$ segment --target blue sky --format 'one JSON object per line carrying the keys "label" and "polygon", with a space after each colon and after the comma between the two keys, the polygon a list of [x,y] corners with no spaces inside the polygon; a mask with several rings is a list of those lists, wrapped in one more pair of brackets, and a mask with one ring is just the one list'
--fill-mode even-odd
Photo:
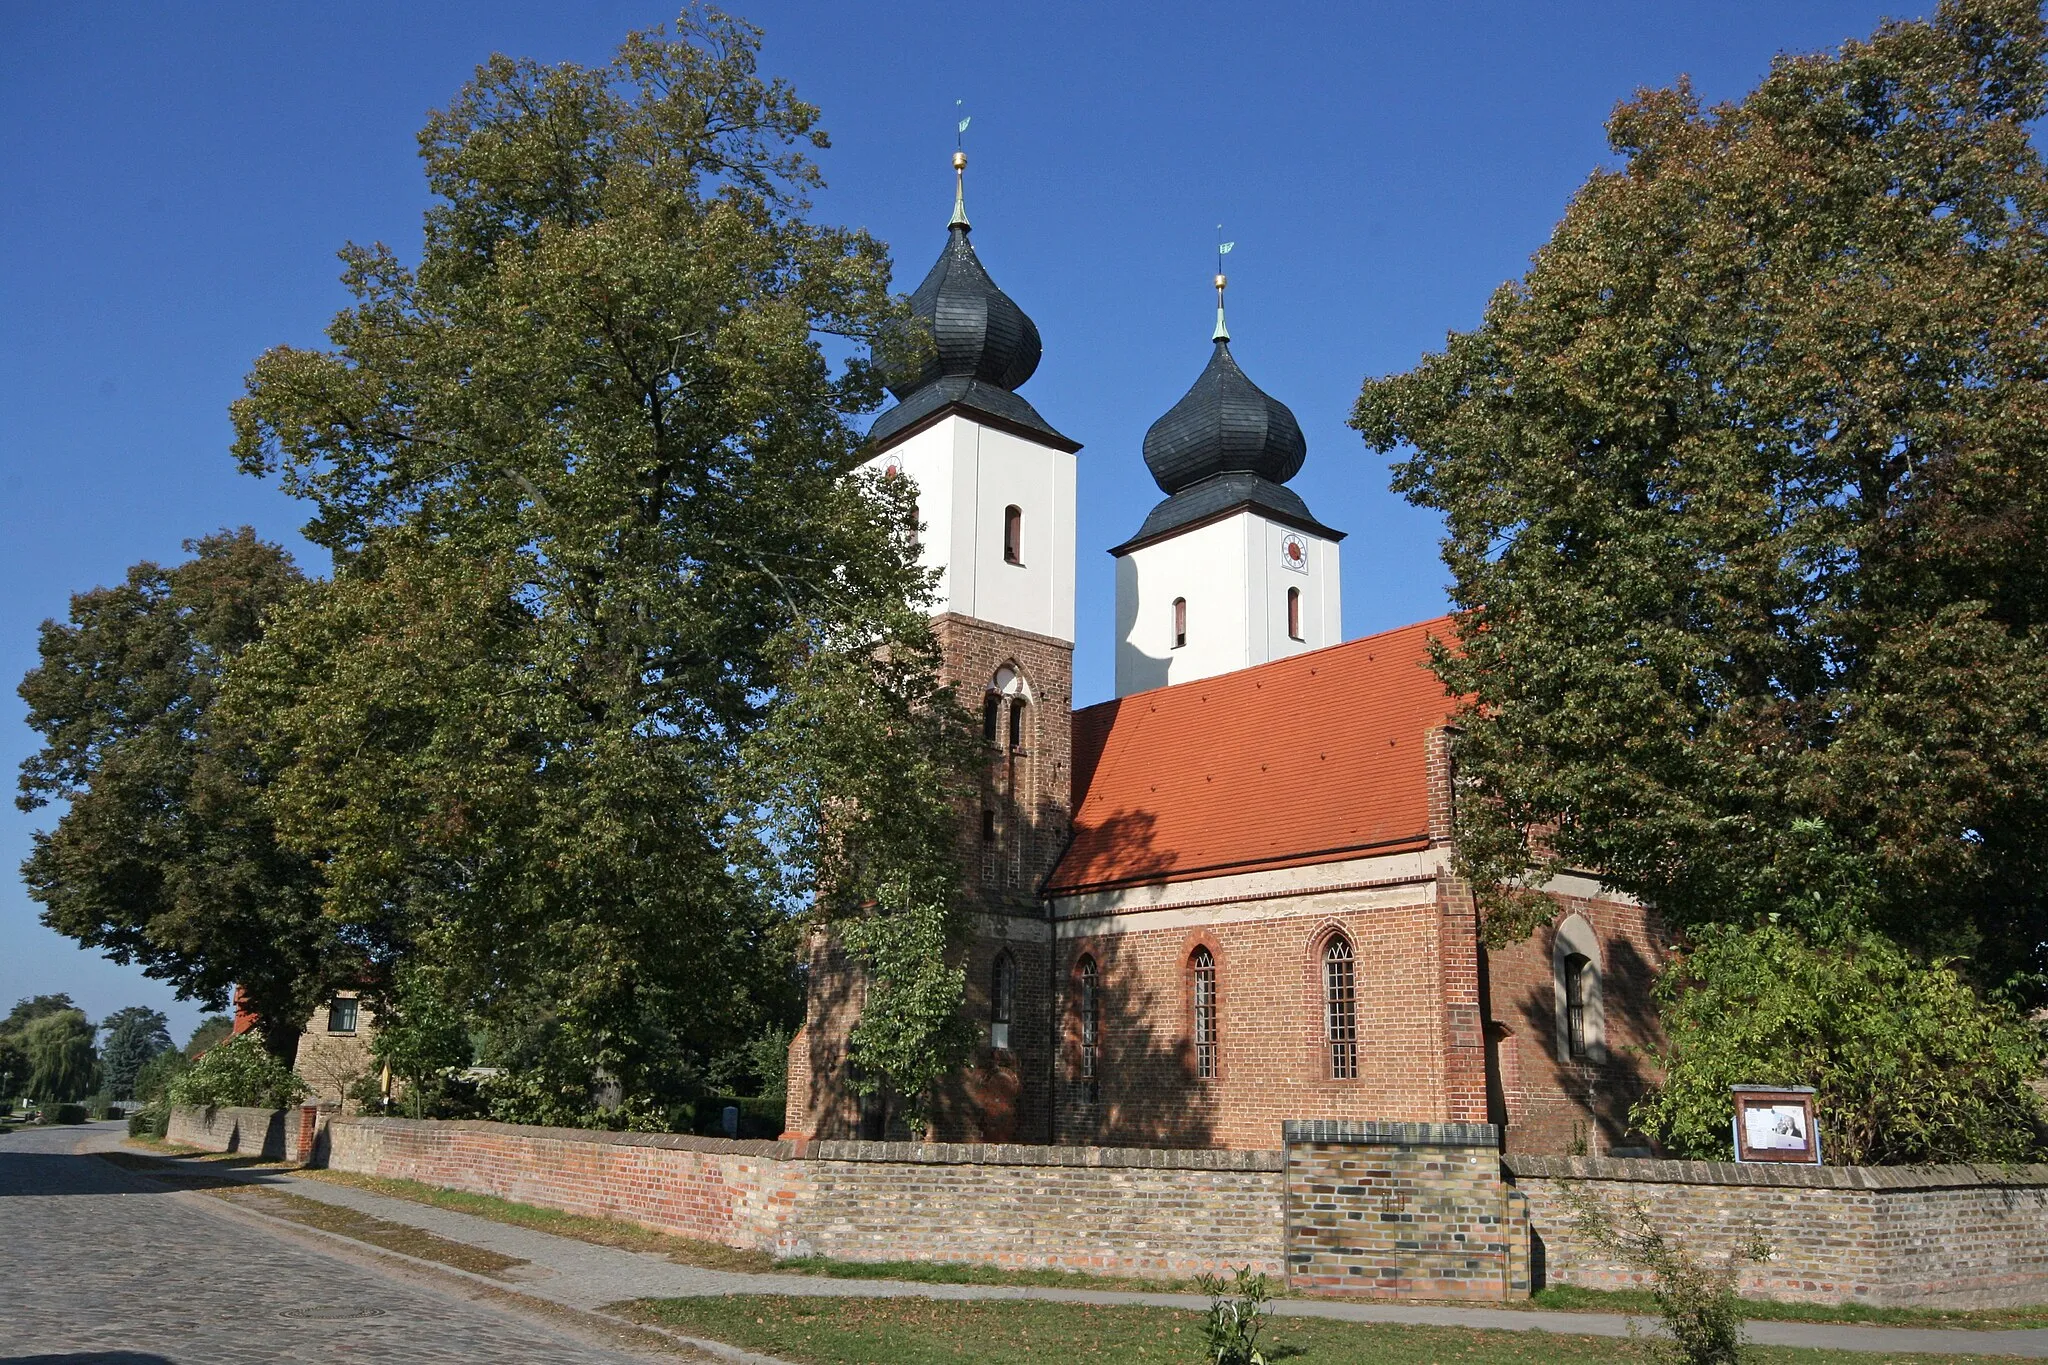
{"label": "blue sky", "polygon": [[[1689,73],[1707,99],[1739,98],[1783,51],[1811,51],[1932,8],[1829,0],[1569,4],[865,4],[743,0],[732,8],[767,30],[763,67],[821,106],[832,137],[819,215],[868,228],[895,247],[899,287],[914,286],[944,242],[955,99],[970,113],[970,206],[983,263],[1041,327],[1046,360],[1023,392],[1054,425],[1082,442],[1077,702],[1111,693],[1111,546],[1130,535],[1157,496],[1137,454],[1144,429],[1179,397],[1206,361],[1216,224],[1239,245],[1230,260],[1233,349],[1252,379],[1295,409],[1310,443],[1298,488],[1320,519],[1351,533],[1343,548],[1347,638],[1431,615],[1444,605],[1435,520],[1387,493],[1387,468],[1342,424],[1363,377],[1400,370],[1477,319],[1491,290],[1521,273],[1588,172],[1607,158],[1602,123],[1617,99]],[[316,573],[328,566],[294,534],[306,511],[229,463],[226,412],[252,359],[271,344],[314,345],[343,299],[333,252],[349,239],[415,252],[425,195],[414,150],[417,127],[492,50],[558,61],[600,62],[625,32],[673,17],[666,3],[46,5],[0,0],[0,404],[0,758],[10,773],[34,743],[11,687],[34,661],[36,624],[141,558],[175,559],[185,538],[244,522],[292,546]],[[134,1002],[166,1008],[181,1038],[199,1015],[161,984],[99,959],[42,928],[14,872],[39,820],[0,810],[0,1009],[29,992],[68,991],[95,1017]]]}

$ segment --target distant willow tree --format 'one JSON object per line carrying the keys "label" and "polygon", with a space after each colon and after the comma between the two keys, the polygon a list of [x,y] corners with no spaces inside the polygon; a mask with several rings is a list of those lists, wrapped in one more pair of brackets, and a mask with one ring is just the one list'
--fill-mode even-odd
{"label": "distant willow tree", "polygon": [[1411,446],[1395,488],[1446,515],[1458,636],[1435,666],[1464,704],[1459,821],[1466,868],[1488,892],[1495,937],[1526,933],[1530,910],[1511,890],[1525,869],[1592,868],[1684,924],[1778,918],[1823,933],[1866,924],[1930,955],[1962,957],[1980,984],[2013,984],[2038,1000],[2048,924],[2048,179],[2027,128],[2048,106],[2042,15],[2035,0],[1947,0],[1929,22],[1892,23],[1831,55],[1784,57],[1742,102],[1703,110],[1688,87],[1642,93],[1614,111],[1609,140],[1625,164],[1591,177],[1525,278],[1496,292],[1481,324],[1409,373],[1366,383],[1353,420],[1377,450]]}
{"label": "distant willow tree", "polygon": [[811,222],[803,195],[821,179],[801,148],[826,145],[814,108],[756,72],[759,32],[710,10],[690,10],[675,33],[636,33],[601,67],[492,58],[419,137],[433,205],[417,265],[382,245],[343,252],[352,305],[330,325],[330,350],[278,348],[260,358],[234,411],[240,462],[313,505],[307,536],[337,555],[335,580],[304,591],[235,669],[230,701],[282,775],[266,800],[288,846],[320,862],[325,914],[368,946],[382,1047],[392,1056],[456,1057],[451,1010],[510,1067],[490,1096],[504,1117],[582,1122],[615,1092],[607,1122],[670,1123],[715,1059],[797,1017],[794,909],[877,906],[932,926],[917,952],[878,955],[874,1012],[909,1001],[878,1071],[943,1050],[927,1023],[931,984],[960,993],[941,958],[952,933],[954,713],[940,687],[905,493],[858,475],[863,437],[855,422],[884,392],[871,363],[829,359],[893,337],[886,252],[865,234]]}

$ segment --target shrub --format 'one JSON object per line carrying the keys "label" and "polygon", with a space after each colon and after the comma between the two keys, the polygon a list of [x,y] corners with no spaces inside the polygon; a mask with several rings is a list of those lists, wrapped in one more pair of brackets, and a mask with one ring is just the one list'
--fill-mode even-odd
{"label": "shrub", "polygon": [[1819,944],[1772,923],[1755,929],[1704,929],[1658,984],[1666,1037],[1665,1081],[1634,1108],[1631,1119],[1675,1154],[1700,1159],[1728,1158],[1734,1083],[1814,1086],[1823,1155],[1831,1164],[1905,1164],[2030,1158],[2038,1149],[2039,1102],[2028,1083],[2041,1075],[2043,1044],[2040,1032],[2007,1006],[1981,998],[1948,962],[1923,963],[1875,933],[1852,934]]}
{"label": "shrub", "polygon": [[252,1035],[243,1034],[214,1045],[169,1084],[168,1095],[173,1104],[196,1107],[245,1106],[277,1109],[294,1105],[310,1093],[300,1078],[260,1044]]}
{"label": "shrub", "polygon": [[1239,1269],[1230,1281],[1216,1275],[1199,1275],[1197,1285],[1212,1298],[1205,1321],[1205,1361],[1212,1365],[1267,1365],[1267,1358],[1254,1344],[1266,1318],[1266,1304],[1272,1295],[1266,1275],[1253,1273],[1248,1265]]}
{"label": "shrub", "polygon": [[88,1112],[85,1106],[77,1103],[64,1102],[45,1106],[43,1120],[46,1124],[59,1125],[81,1124],[88,1121]]}
{"label": "shrub", "polygon": [[1758,1227],[1718,1265],[1704,1263],[1678,1239],[1656,1228],[1641,1201],[1631,1202],[1619,1221],[1593,1196],[1571,1181],[1560,1187],[1561,1200],[1570,1211],[1574,1231],[1588,1242],[1652,1276],[1653,1291],[1671,1341],[1654,1343],[1651,1351],[1681,1365],[1737,1365],[1742,1359],[1739,1277],[1742,1264],[1767,1262],[1774,1253]]}

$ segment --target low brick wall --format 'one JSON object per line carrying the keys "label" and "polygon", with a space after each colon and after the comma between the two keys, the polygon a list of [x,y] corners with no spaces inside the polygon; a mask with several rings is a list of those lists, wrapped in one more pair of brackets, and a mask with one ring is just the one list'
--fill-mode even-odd
{"label": "low brick wall", "polygon": [[1672,1231],[1699,1255],[1723,1257],[1755,1228],[1774,1248],[1772,1261],[1743,1271],[1743,1292],[1749,1296],[1820,1302],[1857,1301],[1879,1306],[2001,1307],[2048,1303],[2048,1166],[1824,1167],[1624,1159],[1508,1156],[1502,1164],[1529,1202],[1536,1282],[1612,1289],[1640,1285],[1645,1277],[1575,1238],[1561,1189],[1567,1181],[1617,1214],[1639,1201],[1657,1226]]}
{"label": "low brick wall", "polygon": [[1144,1275],[1181,1275],[1244,1265],[1275,1275],[1280,1271],[1281,1153],[950,1144],[732,1141],[676,1135],[533,1128],[489,1123],[357,1118],[330,1121],[326,1161],[336,1169],[419,1181],[577,1213],[620,1218],[660,1230],[784,1256],[819,1255],[849,1260],[931,1260]]}
{"label": "low brick wall", "polygon": [[1499,1130],[1490,1124],[1306,1121],[1286,1123],[1286,1272],[1290,1288],[1373,1297],[1501,1301],[1530,1293],[1526,1202],[1502,1181]]}
{"label": "low brick wall", "polygon": [[210,1108],[174,1107],[165,1135],[168,1141],[212,1152],[251,1154],[282,1161],[287,1155],[286,1111],[228,1106]]}
{"label": "low brick wall", "polygon": [[[1720,1256],[1757,1225],[1777,1255],[1744,1275],[1745,1293],[1783,1299],[1968,1307],[2048,1303],[2048,1167],[1820,1168],[1502,1155],[1487,1125],[1290,1123],[1287,1152],[844,1142],[773,1142],[378,1118],[332,1118],[320,1146],[332,1167],[486,1194],[785,1256],[819,1255],[857,1261],[910,1259],[1175,1276],[1248,1264],[1314,1291],[1439,1298],[1508,1299],[1544,1283],[1627,1288],[1641,1275],[1575,1242],[1560,1191],[1568,1180],[1617,1211],[1636,1201],[1701,1255]],[[172,1138],[218,1150],[263,1150],[284,1125],[268,1110],[176,1114]]]}

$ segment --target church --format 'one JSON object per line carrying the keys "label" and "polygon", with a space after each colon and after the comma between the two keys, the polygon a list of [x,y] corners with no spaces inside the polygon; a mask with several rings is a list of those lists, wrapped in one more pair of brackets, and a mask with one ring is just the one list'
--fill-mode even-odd
{"label": "church", "polygon": [[[937,343],[918,373],[893,379],[894,402],[871,427],[869,468],[915,481],[923,562],[939,574],[934,623],[946,679],[979,714],[988,758],[979,789],[962,802],[963,863],[973,903],[965,1001],[978,1045],[937,1106],[933,1135],[943,1141],[1193,1148],[1278,1148],[1286,1119],[1494,1123],[1510,1152],[1637,1154],[1626,1113],[1648,1084],[1657,1028],[1648,992],[1666,950],[1653,913],[1589,875],[1559,877],[1543,887],[1557,913],[1528,939],[1499,948],[1483,942],[1471,889],[1454,875],[1455,704],[1427,665],[1431,640],[1456,641],[1449,617],[1346,641],[1342,630],[1338,531],[1288,486],[1308,454],[1296,416],[1240,369],[1224,319],[1222,274],[1211,353],[1187,394],[1148,429],[1141,455],[1164,496],[1115,548],[1115,699],[1074,710],[1077,454],[1081,448],[1018,393],[1042,358],[1038,329],[979,263],[963,201],[964,155],[955,154],[956,200],[945,247],[909,303]],[[886,1109],[856,1095],[846,1045],[862,997],[859,974],[822,931],[810,941],[805,1024],[791,1044],[787,1136],[822,1139],[887,1136]]]}

